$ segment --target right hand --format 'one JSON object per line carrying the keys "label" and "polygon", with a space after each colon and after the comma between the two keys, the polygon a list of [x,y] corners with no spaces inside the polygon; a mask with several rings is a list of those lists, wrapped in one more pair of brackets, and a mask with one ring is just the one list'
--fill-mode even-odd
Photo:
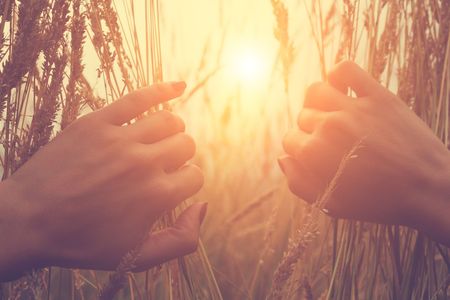
{"label": "right hand", "polygon": [[[195,154],[195,144],[191,137],[184,132],[184,123],[179,117],[167,111],[159,111],[152,113],[130,125],[125,124],[151,107],[181,95],[185,88],[185,83],[157,84],[134,92],[108,106],[78,119],[46,146],[39,151],[11,177],[2,183],[2,205],[7,213],[3,217],[4,225],[0,230],[11,237],[8,249],[3,249],[12,256],[8,267],[11,272],[50,265],[66,267],[111,270],[115,269],[123,256],[143,239],[149,228],[162,214],[174,208],[181,202],[196,193],[203,185],[203,174],[197,166],[186,164]],[[194,204],[182,213],[174,226],[163,231],[151,234],[143,246],[137,264],[138,271],[194,251],[197,246],[200,226],[206,212],[206,204]]]}
{"label": "right hand", "polygon": [[[329,75],[329,83],[318,83],[311,86],[306,93],[304,107],[298,118],[298,128],[291,131],[284,140],[284,147],[288,156],[280,160],[280,166],[287,177],[290,188],[295,194],[311,203],[319,199],[335,175],[342,160],[356,144],[363,143],[357,151],[355,157],[346,161],[343,173],[338,176],[336,186],[325,205],[332,216],[380,223],[407,225],[425,231],[443,243],[450,245],[449,235],[450,229],[449,215],[450,211],[450,153],[446,147],[420,118],[411,111],[405,103],[381,85],[357,65],[350,62],[345,62],[338,65]],[[346,96],[347,89],[355,90],[357,97]]]}

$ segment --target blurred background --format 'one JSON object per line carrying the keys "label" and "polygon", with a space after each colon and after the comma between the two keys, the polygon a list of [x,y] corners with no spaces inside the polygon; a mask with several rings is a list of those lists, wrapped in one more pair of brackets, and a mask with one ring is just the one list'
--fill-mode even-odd
{"label": "blurred background", "polygon": [[[69,16],[54,50],[61,55],[52,64],[65,63],[55,103],[61,103],[49,120],[49,136],[24,153],[23,144],[37,130],[33,123],[41,106],[50,105],[36,100],[28,102],[25,93],[13,93],[9,103],[24,103],[16,113],[21,122],[10,122],[14,134],[8,135],[9,143],[4,143],[2,155],[4,179],[28,158],[36,147],[41,146],[77,116],[99,108],[133,89],[161,80],[171,81],[186,80],[188,87],[185,94],[171,104],[171,108],[185,119],[187,130],[197,141],[197,154],[193,161],[205,172],[205,185],[201,192],[188,202],[209,201],[209,211],[202,229],[202,245],[196,254],[140,274],[123,273],[124,284],[117,287],[116,299],[449,299],[450,263],[448,250],[412,230],[400,227],[371,224],[328,218],[291,194],[277,165],[277,158],[283,154],[281,141],[288,129],[296,125],[296,117],[302,106],[305,89],[313,82],[324,80],[326,73],[335,63],[345,59],[356,61],[382,83],[396,93],[430,125],[443,142],[448,144],[450,83],[450,3],[445,0],[346,0],[338,1],[316,0],[163,0],[115,0],[50,0],[47,7],[50,12],[48,22],[57,24],[57,11]],[[2,285],[3,297],[13,299],[27,296],[44,299],[95,299],[111,282],[109,273],[51,268],[36,272],[17,282]],[[49,56],[41,55],[33,62],[38,70],[24,73],[22,81],[10,86],[17,91],[35,91],[27,79],[42,79]],[[17,7],[29,5],[26,1],[12,1],[16,6],[9,7],[17,17]],[[5,32],[12,29],[13,18],[6,22]],[[15,36],[5,34],[12,46]]]}

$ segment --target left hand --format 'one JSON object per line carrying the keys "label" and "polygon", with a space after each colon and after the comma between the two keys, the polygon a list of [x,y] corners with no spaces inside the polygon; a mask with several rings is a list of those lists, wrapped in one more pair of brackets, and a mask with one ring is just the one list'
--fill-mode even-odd
{"label": "left hand", "polygon": [[100,110],[79,118],[47,145],[41,148],[33,157],[8,179],[0,183],[0,236],[8,236],[8,242],[0,248],[0,281],[12,279],[24,271],[45,266],[114,270],[127,252],[134,249],[148,234],[136,264],[136,272],[195,251],[197,247],[200,227],[206,212],[206,204],[195,204],[183,211],[173,226],[159,232],[147,233],[148,228],[164,214],[197,192],[203,186],[203,175],[200,169],[187,162],[195,155],[195,144],[192,138],[184,132],[185,126],[181,118],[167,111],[153,112],[130,125],[126,124],[150,108],[181,95],[185,87],[185,83],[165,83],[143,88],[129,94]]}

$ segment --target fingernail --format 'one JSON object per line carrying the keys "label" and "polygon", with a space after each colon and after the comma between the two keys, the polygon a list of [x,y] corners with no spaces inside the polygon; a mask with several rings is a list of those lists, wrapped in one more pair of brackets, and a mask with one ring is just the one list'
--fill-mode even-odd
{"label": "fingernail", "polygon": [[180,82],[175,82],[171,84],[172,87],[175,91],[180,92],[186,89],[186,85],[187,86],[185,82],[183,81],[178,81]]}
{"label": "fingernail", "polygon": [[279,166],[283,173],[285,173],[285,166],[283,160],[280,158],[278,158],[278,162]]}
{"label": "fingernail", "polygon": [[202,224],[206,216],[207,211],[208,207],[208,203],[206,201],[204,204],[203,202],[201,209],[199,217],[200,221],[200,224]]}

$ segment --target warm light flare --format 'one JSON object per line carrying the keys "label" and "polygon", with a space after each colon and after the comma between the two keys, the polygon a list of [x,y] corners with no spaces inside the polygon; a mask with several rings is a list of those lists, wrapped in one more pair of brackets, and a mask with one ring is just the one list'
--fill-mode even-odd
{"label": "warm light flare", "polygon": [[257,85],[264,84],[267,79],[268,79],[270,71],[269,55],[265,52],[263,48],[252,45],[248,45],[246,46],[236,47],[233,52],[228,55],[227,62],[229,76],[237,80],[240,84],[247,85]]}
{"label": "warm light flare", "polygon": [[250,51],[246,53],[242,53],[241,57],[236,58],[235,66],[235,70],[240,78],[244,81],[251,81],[259,79],[265,71],[265,63],[262,57],[259,53],[251,53]]}

